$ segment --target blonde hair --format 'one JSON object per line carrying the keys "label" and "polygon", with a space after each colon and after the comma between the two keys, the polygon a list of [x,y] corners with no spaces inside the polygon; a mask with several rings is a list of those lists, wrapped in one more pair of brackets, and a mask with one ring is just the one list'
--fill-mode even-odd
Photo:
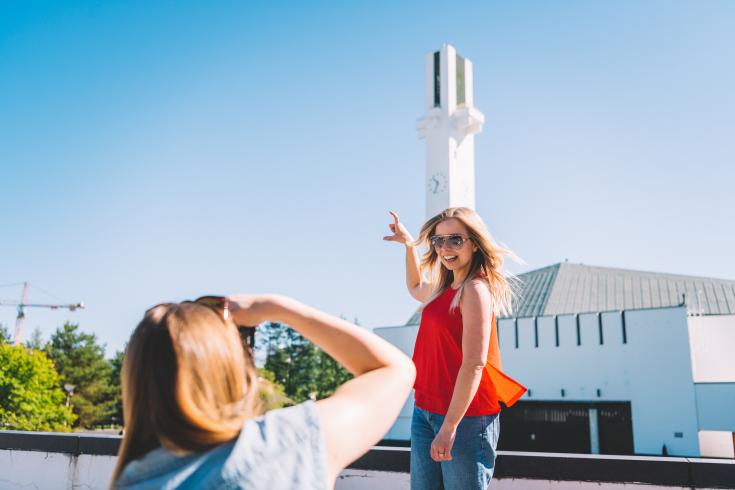
{"label": "blonde hair", "polygon": [[435,234],[438,223],[454,218],[465,226],[471,242],[477,249],[473,255],[468,273],[450,305],[450,309],[456,309],[459,305],[464,287],[477,277],[486,282],[490,290],[492,311],[497,315],[511,314],[514,289],[512,285],[514,277],[510,275],[506,276],[502,271],[504,256],[516,257],[512,251],[496,244],[480,216],[472,209],[465,207],[455,207],[446,209],[430,219],[422,226],[416,245],[428,244],[429,248],[422,257],[421,270],[422,275],[428,272],[429,280],[434,286],[432,300],[442,294],[454,281],[453,273],[442,265],[437,252],[430,244],[430,238]]}
{"label": "blonde hair", "polygon": [[250,353],[244,347],[236,326],[230,318],[226,320],[211,307],[192,302],[175,304],[162,304],[149,309],[133,333],[126,349],[121,376],[125,431],[111,482],[113,486],[129,462],[160,446],[178,454],[201,451],[231,440],[238,435],[245,420],[256,416],[257,375]]}

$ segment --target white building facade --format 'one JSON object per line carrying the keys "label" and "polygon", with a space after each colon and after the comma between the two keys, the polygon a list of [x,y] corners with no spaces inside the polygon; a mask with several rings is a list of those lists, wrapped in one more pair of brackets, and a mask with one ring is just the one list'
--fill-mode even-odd
{"label": "white building facade", "polygon": [[[499,318],[498,333],[504,369],[530,389],[516,405],[501,414],[501,448],[508,450],[654,455],[659,454],[698,457],[735,457],[735,338],[735,281],[729,281],[561,263],[521,275],[525,290],[516,305],[517,317]],[[408,325],[375,329],[376,333],[411,355],[419,316],[415,315]],[[386,438],[402,440],[409,439],[411,399]]]}

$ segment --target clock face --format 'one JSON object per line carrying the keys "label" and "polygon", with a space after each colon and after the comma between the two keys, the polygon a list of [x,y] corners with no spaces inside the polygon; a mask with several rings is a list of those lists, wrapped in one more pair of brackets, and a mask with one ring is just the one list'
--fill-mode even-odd
{"label": "clock face", "polygon": [[447,187],[448,180],[445,174],[438,172],[430,176],[427,182],[427,189],[430,193],[435,194],[439,194],[446,191]]}

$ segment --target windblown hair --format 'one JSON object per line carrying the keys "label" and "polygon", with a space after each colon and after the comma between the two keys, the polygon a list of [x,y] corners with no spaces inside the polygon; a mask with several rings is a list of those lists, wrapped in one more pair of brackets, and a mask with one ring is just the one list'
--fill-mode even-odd
{"label": "windblown hair", "polygon": [[257,375],[250,353],[244,348],[236,326],[231,319],[226,320],[211,307],[191,302],[175,304],[162,304],[148,310],[134,332],[126,349],[121,376],[125,430],[111,484],[113,488],[128,463],[161,446],[179,455],[208,449],[231,440],[238,435],[245,420],[256,416]]}
{"label": "windblown hair", "polygon": [[430,239],[436,232],[437,224],[450,219],[457,219],[466,227],[470,240],[477,248],[473,256],[469,271],[450,305],[450,309],[455,309],[459,306],[464,286],[478,277],[487,282],[491,296],[491,306],[496,315],[511,314],[514,294],[513,283],[516,279],[512,276],[506,276],[502,269],[505,256],[516,257],[512,251],[495,243],[481,217],[472,209],[465,207],[455,207],[446,209],[430,219],[423,225],[415,245],[428,244],[428,250],[424,253],[421,263],[421,274],[428,273],[430,283],[434,285],[434,292],[431,299],[438,298],[454,281],[453,272],[442,266],[438,253],[430,244]]}

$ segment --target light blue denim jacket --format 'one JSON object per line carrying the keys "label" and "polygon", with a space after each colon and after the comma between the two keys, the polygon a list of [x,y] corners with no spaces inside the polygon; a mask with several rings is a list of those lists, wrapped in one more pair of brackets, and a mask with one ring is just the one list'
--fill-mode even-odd
{"label": "light blue denim jacket", "polygon": [[233,489],[237,488],[277,490],[286,489],[322,490],[328,488],[325,454],[325,446],[315,402],[308,401],[292,407],[270,411],[263,416],[246,422],[239,436],[231,442],[216,447],[206,452],[185,456],[177,456],[163,448],[158,448],[131,462],[125,467],[117,483],[119,489]]}

